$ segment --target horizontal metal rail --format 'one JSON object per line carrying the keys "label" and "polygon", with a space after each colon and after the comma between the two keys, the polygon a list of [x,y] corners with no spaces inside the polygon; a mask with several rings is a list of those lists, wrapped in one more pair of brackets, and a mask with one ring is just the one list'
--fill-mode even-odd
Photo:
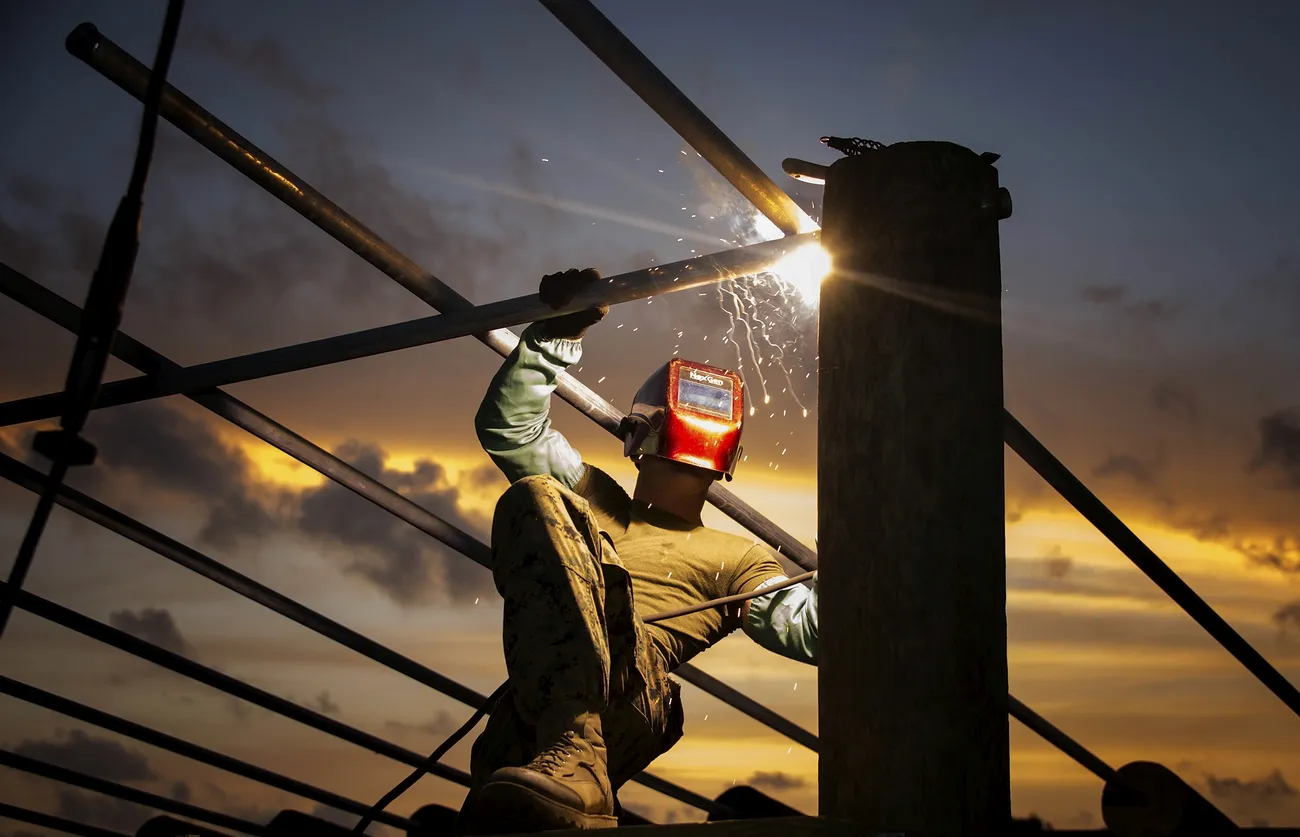
{"label": "horizontal metal rail", "polygon": [[695,150],[787,236],[816,230],[817,224],[686,96],[616,27],[588,0],[540,0],[546,8]]}
{"label": "horizontal metal rail", "polygon": [[1212,637],[1294,713],[1300,716],[1300,691],[1277,670],[1166,564],[1009,412],[1004,413],[1004,437],[1007,444],[1052,487]]}
{"label": "horizontal metal rail", "polygon": [[6,818],[78,837],[132,837],[124,833],[85,824],[64,818],[27,809],[5,803],[0,803],[0,818]]}
{"label": "horizontal metal rail", "polygon": [[[359,815],[368,814],[370,805],[339,795],[122,718],[16,680],[0,675],[0,693],[150,745],[340,810]],[[377,821],[403,829],[413,829],[417,825],[410,819],[385,811],[376,816]]]}
{"label": "horizontal metal rail", "polygon": [[74,786],[153,809],[178,815],[260,837],[267,834],[265,826],[241,818],[214,811],[66,768],[22,755],[6,749],[0,749],[0,766],[6,767]]}
{"label": "horizontal metal rail", "polygon": [[[154,552],[363,655],[463,703],[479,709],[488,697],[383,646],[274,590],[74,489],[63,486],[55,500],[66,508]],[[39,491],[45,478],[40,472],[4,454],[0,454],[0,476],[32,491]],[[692,805],[706,798],[646,773],[634,777],[634,782],[653,781],[657,788],[668,788],[672,797]],[[301,717],[289,716],[314,726],[316,721],[329,722],[336,729],[348,729],[337,722],[292,703],[261,693],[298,712],[309,713]],[[204,671],[219,675],[183,657],[172,655],[189,669],[180,673],[199,679],[195,672]],[[453,770],[437,764],[432,773],[460,783],[465,774],[459,770],[442,775],[438,770]],[[248,684],[228,678],[225,682],[252,689]],[[101,624],[81,617],[83,626]]]}
{"label": "horizontal metal rail", "polygon": [[[220,390],[188,396],[210,410],[320,472],[410,524],[436,538],[482,566],[490,568],[490,547],[392,490]],[[816,737],[798,725],[687,663],[676,670],[677,676],[771,728],[815,750]],[[79,307],[0,262],[0,292],[74,333],[82,316]],[[112,346],[113,355],[146,372],[181,367],[120,331]],[[440,676],[407,659],[380,659],[358,648],[354,649],[441,692]],[[291,617],[319,633],[351,647],[326,621],[309,624]],[[219,581],[242,595],[249,588],[241,575],[230,576],[235,586]],[[203,559],[210,572],[222,572],[218,563]],[[118,521],[134,531],[136,522],[127,517]],[[114,529],[128,538],[137,539],[122,529]],[[273,606],[261,598],[253,598],[261,603]]]}
{"label": "horizontal metal rail", "polygon": [[[159,115],[245,176],[438,311],[450,313],[474,307],[471,302],[387,242],[266,153],[169,84],[164,89]],[[150,70],[99,32],[93,25],[85,22],[72,31],[67,40],[67,50],[137,100],[145,94]],[[713,483],[707,497],[714,506],[806,570],[816,569],[816,557],[814,552],[718,483]],[[555,394],[613,435],[617,435],[623,413],[565,371],[557,377]],[[504,358],[514,350],[519,338],[506,328],[474,336]]]}
{"label": "horizontal metal rail", "polygon": [[[557,308],[542,302],[537,294],[516,297],[448,314],[442,314],[209,362],[177,370],[112,382],[104,385],[95,403],[99,409],[261,379],[476,334],[487,330],[529,323],[583,310],[661,295],[761,272],[793,248],[816,240],[811,232],[804,238],[782,239],[724,251],[694,259],[614,276],[579,292],[573,300]],[[5,426],[57,415],[63,404],[63,393],[52,393],[0,405],[0,425]]]}

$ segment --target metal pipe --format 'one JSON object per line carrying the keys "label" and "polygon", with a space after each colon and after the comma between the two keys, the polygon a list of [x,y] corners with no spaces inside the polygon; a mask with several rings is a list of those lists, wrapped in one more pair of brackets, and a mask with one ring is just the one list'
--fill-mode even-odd
{"label": "metal pipe", "polygon": [[[272,195],[437,310],[451,312],[472,308],[472,303],[388,243],[253,144],[169,84],[164,91],[160,113],[169,122]],[[150,76],[149,69],[104,36],[93,25],[85,22],[70,32],[66,49],[136,99],[143,97]],[[708,499],[724,513],[774,547],[783,550],[796,563],[810,552],[788,533],[753,510],[717,482],[709,490]],[[613,435],[617,435],[623,413],[566,372],[557,377],[555,394]],[[474,336],[503,357],[510,355],[519,340],[508,328]],[[815,564],[799,564],[805,569],[815,569]]]}
{"label": "metal pipe", "polygon": [[[65,486],[57,496],[60,505],[210,580],[356,652],[458,701],[477,707],[482,706],[485,696],[374,641],[268,587],[84,494]],[[31,491],[38,491],[45,478],[39,471],[0,452],[0,476]]]}
{"label": "metal pipe", "polygon": [[[490,568],[490,548],[481,542],[276,423],[219,389],[188,397],[373,502],[403,520],[432,535],[486,568]],[[73,332],[81,312],[75,305],[0,262],[0,292]],[[692,684],[783,734],[801,733],[795,740],[805,744],[816,739],[797,725],[687,663],[675,672]],[[155,373],[180,366],[120,331],[112,347],[113,354],[144,372]],[[440,676],[405,658],[378,658],[354,647],[372,659],[428,685],[433,685],[421,677]],[[311,621],[299,623],[346,645],[350,644],[331,629],[330,622],[282,596],[282,604],[296,608]],[[250,589],[241,576],[202,555],[210,573],[230,573],[229,583],[205,574],[241,594]],[[131,529],[147,527],[121,515],[118,522]],[[150,549],[159,536],[151,533]],[[267,601],[253,599],[273,608]]]}
{"label": "metal pipe", "polygon": [[783,735],[813,751],[818,752],[818,737],[809,731],[691,664],[687,663],[676,667],[675,675]]}
{"label": "metal pipe", "polygon": [[546,8],[695,150],[787,236],[817,230],[815,222],[693,103],[610,21],[589,0],[540,0]]}
{"label": "metal pipe", "polygon": [[[7,677],[0,676],[0,692],[15,698],[194,760],[349,813],[364,815],[369,811],[370,806],[181,739]],[[417,825],[410,819],[385,811],[375,818],[379,821],[408,831]]]}
{"label": "metal pipe", "polygon": [[[184,657],[154,645],[26,591],[18,591],[15,600],[17,607],[87,637],[94,639],[233,696],[393,760],[413,766],[424,764],[424,756],[337,721]],[[469,773],[441,764],[433,766],[429,772],[441,778],[468,787]]]}
{"label": "metal pipe", "polygon": [[93,776],[16,753],[6,749],[0,749],[0,766],[6,767],[71,785],[157,810],[176,814],[248,834],[261,836],[267,833],[262,825],[237,817],[213,811]]}
{"label": "metal pipe", "polygon": [[0,803],[0,817],[7,818],[56,831],[81,837],[132,837],[123,833],[88,825],[59,817],[26,809],[5,803]]}
{"label": "metal pipe", "polygon": [[[476,334],[487,330],[543,320],[604,305],[612,305],[688,289],[760,272],[793,248],[814,240],[815,234],[752,245],[614,276],[578,293],[573,300],[557,309],[541,301],[537,294],[516,297],[449,314],[442,314],[214,361],[174,371],[113,382],[104,386],[97,400],[97,409],[179,394],[190,394],[213,388],[327,365]],[[64,397],[61,392],[0,404],[0,425],[10,425],[46,417],[38,407],[60,407]]]}
{"label": "metal pipe", "polygon": [[1104,782],[1108,782],[1114,779],[1116,771],[1104,761],[1013,696],[1008,695],[1009,714],[1032,731],[1073,759],[1080,765],[1094,774]]}
{"label": "metal pipe", "polygon": [[[367,500],[485,567],[490,565],[490,550],[487,545],[338,458],[220,389],[186,396],[214,413],[324,475]],[[76,332],[82,312],[79,307],[31,279],[0,262],[0,292],[69,331]],[[119,330],[112,345],[112,354],[140,371],[153,375],[183,369],[179,365]]]}
{"label": "metal pipe", "polygon": [[1009,412],[1004,413],[1004,435],[1007,444],[1065,499],[1104,535],[1149,578],[1294,713],[1300,716],[1300,691],[1281,674],[1165,563]]}

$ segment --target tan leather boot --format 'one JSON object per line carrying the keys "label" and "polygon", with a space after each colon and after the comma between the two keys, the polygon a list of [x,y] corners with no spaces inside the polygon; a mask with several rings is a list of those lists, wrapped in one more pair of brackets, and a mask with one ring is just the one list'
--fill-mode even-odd
{"label": "tan leather boot", "polygon": [[599,714],[590,712],[552,712],[538,723],[538,755],[524,767],[507,767],[496,770],[479,792],[476,807],[482,821],[476,824],[478,833],[517,833],[559,829],[617,828],[614,801],[606,766],[606,752]]}

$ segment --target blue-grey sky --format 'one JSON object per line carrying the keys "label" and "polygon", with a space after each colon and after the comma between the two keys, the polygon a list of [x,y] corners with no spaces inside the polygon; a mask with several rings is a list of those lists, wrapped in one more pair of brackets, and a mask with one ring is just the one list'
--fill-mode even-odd
{"label": "blue-grey sky", "polygon": [[[1016,210],[1002,225],[1007,405],[1086,482],[1157,542],[1159,551],[1293,678],[1300,660],[1300,517],[1300,107],[1300,5],[1283,1],[1095,3],[607,0],[598,6],[760,166],[818,216],[821,190],[785,178],[781,159],[835,160],[819,136],[951,141],[993,153]],[[531,292],[544,272],[590,265],[612,274],[752,240],[753,211],[538,3],[522,0],[429,3],[189,2],[170,82],[477,303]],[[1180,616],[1160,609],[1148,582],[1079,527],[1025,467],[1007,460],[1012,678],[1016,693],[1116,761],[1146,756],[1174,765],[1240,819],[1300,823],[1296,723]],[[359,534],[330,525],[364,511],[182,401],[97,414],[89,427],[106,451],[99,475],[79,475],[86,490],[487,690],[499,672],[491,584],[399,526]],[[123,328],[179,362],[192,363],[423,315],[430,309],[169,126],[163,126],[146,202],[143,244]],[[141,106],[63,48],[64,37],[83,20],[146,64],[152,60],[165,3],[61,2],[0,8],[0,260],[80,304],[109,219],[128,177]],[[496,481],[475,445],[470,418],[498,358],[469,340],[233,387],[231,392],[485,537]],[[59,516],[31,581],[35,590],[301,696],[331,689],[344,718],[412,741],[444,722],[412,693],[382,707],[366,697],[355,661],[335,659],[242,610],[237,631],[223,615],[238,606]],[[815,312],[795,306],[773,335],[784,370],[767,367],[773,410],[750,423],[736,491],[809,543],[815,535]],[[618,308],[590,336],[578,376],[619,406],[669,353],[754,370],[748,349],[726,342],[730,322],[716,297],[685,293]],[[715,793],[789,746],[693,692],[702,722],[661,769],[674,780]],[[130,704],[116,662],[50,674],[52,654],[90,654],[17,621],[0,661],[165,724],[188,724],[182,701]],[[1095,822],[1098,787],[1015,727],[1013,792],[1018,814],[1037,809],[1060,825]],[[72,339],[0,299],[0,400],[47,392],[61,385]],[[259,727],[211,702],[203,732],[255,756],[305,771],[351,795],[381,791],[388,773],[329,772],[294,733]],[[810,672],[771,664],[732,642],[703,662],[812,728],[816,688],[788,688]],[[815,809],[815,758],[755,780],[807,811]],[[554,419],[591,459],[617,467],[617,445],[563,406]],[[16,547],[32,498],[6,485],[0,491],[0,552]],[[204,804],[234,806],[232,791],[172,766]],[[43,716],[0,731],[0,741],[55,733]],[[242,508],[238,536],[213,537],[212,522]],[[21,455],[28,427],[0,429],[0,447]],[[648,794],[636,802],[660,818],[689,815]],[[415,460],[434,460],[447,470],[407,474]],[[253,795],[238,804],[283,807],[287,800]],[[97,822],[118,826],[131,816],[99,810]],[[76,800],[49,797],[50,810],[77,811]],[[454,647],[423,631],[457,632]],[[444,786],[425,798],[457,803]]]}

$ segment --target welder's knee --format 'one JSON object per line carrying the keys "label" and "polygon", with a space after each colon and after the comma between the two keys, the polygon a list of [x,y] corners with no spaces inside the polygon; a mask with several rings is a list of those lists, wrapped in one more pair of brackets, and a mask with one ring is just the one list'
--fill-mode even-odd
{"label": "welder's knee", "polygon": [[523,478],[510,485],[498,500],[494,514],[495,517],[531,512],[553,505],[553,498],[561,495],[564,491],[563,485],[554,477],[547,475],[532,475]]}

